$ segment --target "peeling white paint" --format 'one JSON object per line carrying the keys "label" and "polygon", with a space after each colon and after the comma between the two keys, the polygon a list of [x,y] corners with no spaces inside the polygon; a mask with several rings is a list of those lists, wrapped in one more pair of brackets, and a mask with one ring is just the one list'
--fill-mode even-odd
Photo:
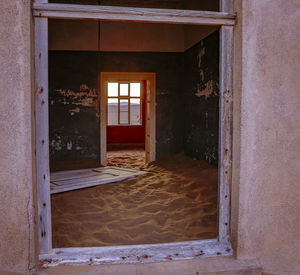
{"label": "peeling white paint", "polygon": [[199,70],[201,67],[202,58],[205,54],[205,47],[203,47],[203,43],[201,40],[201,47],[199,51],[197,56],[198,66]]}
{"label": "peeling white paint", "polygon": [[51,140],[50,145],[50,147],[57,151],[62,150],[62,143],[60,137],[58,137],[57,140]]}
{"label": "peeling white paint", "polygon": [[203,47],[203,42],[201,42],[201,48],[198,53],[197,58],[198,63],[197,64],[198,67],[201,80],[202,81],[204,81],[204,71],[201,69],[202,59],[205,54],[205,47]]}
{"label": "peeling white paint", "polygon": [[205,85],[205,89],[203,90],[198,89],[196,93],[194,94],[198,97],[205,96],[206,99],[214,93],[214,82],[213,80],[209,80]]}
{"label": "peeling white paint", "polygon": [[70,111],[69,112],[71,116],[75,115],[75,113],[79,113],[80,112],[80,108],[78,107],[77,107],[73,109],[68,110]]}
{"label": "peeling white paint", "polygon": [[67,150],[72,150],[72,141],[68,141],[70,142],[67,142]]}
{"label": "peeling white paint", "polygon": [[[87,85],[84,84],[80,86],[80,91],[78,92],[72,90],[68,90],[60,89],[54,90],[64,99],[62,103],[65,105],[69,105],[70,104],[80,106],[90,107],[94,107],[98,97],[96,90],[97,89],[89,89]],[[73,100],[67,100],[67,98],[71,98]]]}

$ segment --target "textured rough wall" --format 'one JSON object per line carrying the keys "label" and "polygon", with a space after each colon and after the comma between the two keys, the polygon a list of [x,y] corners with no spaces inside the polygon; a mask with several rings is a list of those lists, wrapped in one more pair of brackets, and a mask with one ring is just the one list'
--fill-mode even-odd
{"label": "textured rough wall", "polygon": [[182,87],[183,91],[184,113],[184,151],[189,156],[204,160],[218,166],[219,108],[219,32],[217,31],[206,38],[188,50],[184,54],[184,81]]}
{"label": "textured rough wall", "polygon": [[98,88],[99,84],[97,66],[97,53],[91,52],[49,52],[49,142],[50,160],[60,160],[86,158],[100,159],[99,141],[100,137],[100,126],[98,108]]}
{"label": "textured rough wall", "polygon": [[234,234],[237,234],[236,249],[239,258],[257,257],[260,261],[265,272],[272,274],[286,274],[291,275],[300,273],[299,253],[300,241],[300,201],[299,197],[300,191],[299,179],[300,163],[299,153],[300,143],[300,99],[299,90],[300,84],[299,75],[300,51],[299,27],[300,5],[299,1],[291,1],[245,0],[236,2],[236,10],[238,14],[238,22],[235,32],[235,68],[234,112],[235,116],[234,133],[234,166],[233,199],[232,204],[233,210]]}
{"label": "textured rough wall", "polygon": [[0,274],[10,271],[14,274],[18,273],[27,274],[32,271],[35,265],[35,253],[33,192],[34,188],[32,138],[33,127],[32,118],[32,65],[31,46],[32,40],[31,25],[31,9],[29,0],[0,0],[0,62],[1,66],[0,73],[0,156],[0,236]]}
{"label": "textured rough wall", "polygon": [[100,148],[99,143],[99,109],[97,103],[98,88],[99,84],[98,77],[101,71],[105,72],[156,72],[156,120],[157,158],[182,151],[182,104],[180,98],[180,87],[183,63],[182,54],[174,53],[144,53],[86,52],[62,52],[51,51],[49,57],[49,107],[50,129],[50,160],[57,160],[87,158],[99,159]]}

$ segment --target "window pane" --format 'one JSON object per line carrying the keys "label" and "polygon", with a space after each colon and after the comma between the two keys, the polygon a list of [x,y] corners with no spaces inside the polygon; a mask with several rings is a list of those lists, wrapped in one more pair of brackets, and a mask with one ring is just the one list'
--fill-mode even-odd
{"label": "window pane", "polygon": [[118,124],[118,99],[116,98],[108,98],[108,125],[114,125]]}
{"label": "window pane", "polygon": [[109,98],[111,96],[118,96],[118,83],[109,82],[108,85],[108,94]]}
{"label": "window pane", "polygon": [[120,84],[120,95],[123,96],[128,96],[128,84]]}
{"label": "window pane", "polygon": [[140,83],[130,83],[130,96],[140,97]]}
{"label": "window pane", "polygon": [[140,107],[140,99],[131,98],[130,101],[130,124],[133,125],[141,125],[142,123],[141,124]]}
{"label": "window pane", "polygon": [[128,121],[128,101],[127,99],[124,99],[120,100],[120,124],[126,124],[130,123]]}

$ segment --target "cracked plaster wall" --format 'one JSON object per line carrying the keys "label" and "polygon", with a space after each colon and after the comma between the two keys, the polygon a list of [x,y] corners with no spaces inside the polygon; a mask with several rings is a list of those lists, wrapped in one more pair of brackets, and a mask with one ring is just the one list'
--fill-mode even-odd
{"label": "cracked plaster wall", "polygon": [[299,92],[300,82],[299,75],[300,53],[300,44],[298,23],[300,16],[300,1],[240,0],[235,2],[235,9],[239,15],[235,29],[234,76],[233,106],[234,110],[233,162],[232,211],[232,236],[238,258],[259,258],[265,272],[272,274],[278,274],[295,275],[300,273],[299,251],[300,245],[300,186],[299,182],[300,160],[299,154],[300,142],[300,96]]}

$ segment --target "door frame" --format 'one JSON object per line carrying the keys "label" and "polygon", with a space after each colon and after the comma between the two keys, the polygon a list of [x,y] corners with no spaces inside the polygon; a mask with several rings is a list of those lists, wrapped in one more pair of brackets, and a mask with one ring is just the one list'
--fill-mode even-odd
{"label": "door frame", "polygon": [[110,81],[130,81],[145,81],[146,83],[144,91],[144,100],[146,101],[145,108],[146,106],[145,115],[145,157],[146,163],[150,162],[155,161],[156,157],[156,74],[152,72],[100,72],[100,91],[99,95],[100,117],[100,161],[101,165],[105,166],[107,161],[107,102],[106,83]]}

